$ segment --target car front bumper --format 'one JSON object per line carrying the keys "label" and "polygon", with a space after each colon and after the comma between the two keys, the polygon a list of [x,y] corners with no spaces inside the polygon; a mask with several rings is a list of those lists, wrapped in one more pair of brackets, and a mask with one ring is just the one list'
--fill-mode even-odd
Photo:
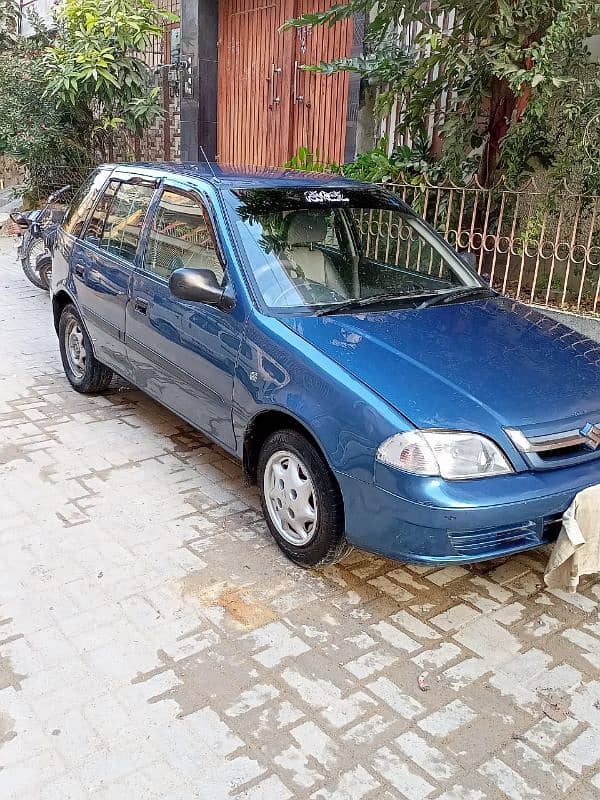
{"label": "car front bumper", "polygon": [[401,561],[435,563],[474,562],[525,551],[553,541],[560,531],[562,515],[579,491],[600,482],[600,459],[563,469],[519,473],[493,478],[463,481],[451,481],[413,476],[378,463],[375,469],[375,483],[367,483],[342,473],[336,473],[344,499],[347,539],[358,547]]}

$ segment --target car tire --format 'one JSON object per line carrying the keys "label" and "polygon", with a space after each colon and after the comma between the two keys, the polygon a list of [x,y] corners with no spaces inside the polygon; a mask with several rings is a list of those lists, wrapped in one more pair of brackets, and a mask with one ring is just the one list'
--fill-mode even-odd
{"label": "car tire", "polygon": [[108,388],[113,376],[112,370],[99,362],[94,356],[91,342],[74,304],[69,304],[62,310],[59,322],[59,344],[61,357],[65,374],[71,385],[76,391],[86,394],[92,394],[101,392]]}
{"label": "car tire", "polygon": [[311,442],[299,432],[291,429],[285,429],[269,434],[259,453],[257,475],[263,513],[270,531],[278,545],[288,558],[303,567],[323,566],[338,561],[352,549],[345,537],[343,502],[338,484],[324,458]]}

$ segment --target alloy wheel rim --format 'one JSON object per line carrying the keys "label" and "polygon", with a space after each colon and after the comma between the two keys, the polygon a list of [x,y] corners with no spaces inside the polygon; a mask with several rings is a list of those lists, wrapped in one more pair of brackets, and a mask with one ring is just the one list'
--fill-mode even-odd
{"label": "alloy wheel rim", "polygon": [[269,516],[278,533],[289,543],[295,546],[305,546],[315,537],[318,520],[318,510],[316,496],[312,479],[307,468],[300,458],[288,451],[278,451],[271,456],[266,465],[264,475],[264,495]]}
{"label": "alloy wheel rim", "polygon": [[65,330],[65,349],[70,370],[76,378],[81,378],[85,375],[86,361],[85,345],[82,328],[77,320],[71,319],[68,323]]}

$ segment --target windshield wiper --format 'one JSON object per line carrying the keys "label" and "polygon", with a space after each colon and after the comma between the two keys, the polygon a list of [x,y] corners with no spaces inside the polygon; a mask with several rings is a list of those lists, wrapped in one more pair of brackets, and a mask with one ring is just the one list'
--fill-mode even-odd
{"label": "windshield wiper", "polygon": [[425,308],[448,303],[460,300],[473,299],[479,297],[484,297],[496,296],[497,292],[488,287],[482,286],[477,287],[463,287],[450,291],[440,293],[436,293],[433,297],[430,297],[420,304],[418,308]]}
{"label": "windshield wiper", "polygon": [[432,292],[414,293],[397,294],[393,293],[377,295],[361,299],[357,298],[344,302],[333,304],[321,309],[315,310],[315,316],[320,316],[331,315],[348,311],[360,309],[373,305],[390,302],[408,302],[412,303],[424,298],[432,299]]}

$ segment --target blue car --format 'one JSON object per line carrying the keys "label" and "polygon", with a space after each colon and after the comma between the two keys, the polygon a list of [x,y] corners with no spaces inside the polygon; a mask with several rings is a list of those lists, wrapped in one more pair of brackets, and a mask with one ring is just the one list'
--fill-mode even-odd
{"label": "blue car", "polygon": [[266,523],[279,546],[294,562],[308,567],[336,561],[353,545],[403,561],[444,563],[476,561],[520,552],[554,540],[563,514],[578,491],[600,481],[600,347],[552,320],[493,291],[431,227],[397,196],[377,186],[336,178],[277,171],[233,171],[194,164],[103,165],[89,177],[61,225],[53,269],[52,305],[65,373],[75,391],[90,393],[106,390],[115,372],[176,413],[242,462],[247,476],[258,484]]}

